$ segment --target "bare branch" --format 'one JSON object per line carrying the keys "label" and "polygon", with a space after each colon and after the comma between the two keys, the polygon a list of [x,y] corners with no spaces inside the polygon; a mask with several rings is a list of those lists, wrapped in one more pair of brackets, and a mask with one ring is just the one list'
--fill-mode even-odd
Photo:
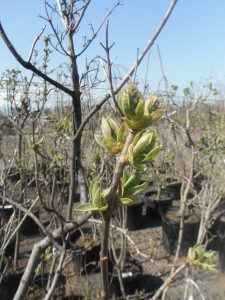
{"label": "bare branch", "polygon": [[100,57],[100,62],[102,66],[103,71],[108,82],[109,86],[109,91],[112,98],[115,106],[122,116],[122,113],[120,109],[116,100],[115,95],[113,91],[112,73],[112,64],[110,60],[110,49],[113,47],[114,43],[110,46],[109,47],[108,34],[108,22],[107,20],[106,27],[106,46],[105,46],[101,44],[104,49],[106,53],[106,61],[108,69],[107,71],[106,68],[102,59]]}
{"label": "bare branch", "polygon": [[75,32],[79,26],[84,16],[85,12],[89,5],[91,1],[92,0],[86,0],[86,2],[83,7],[82,11],[80,15],[73,28],[72,29],[73,32]]}
{"label": "bare branch", "polygon": [[[173,0],[170,5],[165,15],[161,21],[156,31],[153,36],[147,44],[143,51],[139,56],[136,62],[130,69],[128,72],[121,81],[114,91],[114,95],[116,95],[123,87],[128,81],[131,77],[132,75],[135,71],[136,67],[140,65],[141,62],[149,50],[164,27],[174,8],[178,1],[179,0]],[[81,125],[73,138],[73,140],[75,140],[81,135],[82,131],[89,120],[101,107],[111,96],[109,92],[90,112],[83,121]]]}
{"label": "bare branch", "polygon": [[[48,247],[52,245],[52,242],[49,237],[45,237],[44,239],[36,243],[35,244],[32,251],[31,255],[24,273],[22,279],[21,279],[19,287],[14,297],[14,300],[20,300],[25,299],[25,296],[30,283],[33,277],[34,272],[39,262],[40,256]],[[83,224],[89,219],[92,214],[90,213],[78,217],[76,224],[72,223],[66,224],[64,227],[64,234],[66,234],[72,231],[77,228]],[[54,239],[58,239],[61,235],[62,233],[61,228],[57,228],[52,234],[52,235]]]}
{"label": "bare branch", "polygon": [[48,76],[35,67],[35,66],[28,61],[28,62],[23,59],[16,50],[10,41],[3,28],[1,22],[0,23],[0,34],[3,40],[8,48],[12,54],[16,59],[24,68],[32,71],[39,76],[54,86],[60,89],[71,96],[73,95],[73,91]]}
{"label": "bare branch", "polygon": [[33,54],[34,48],[41,35],[42,35],[46,27],[45,25],[42,29],[41,33],[36,37],[31,49],[29,56],[27,61],[30,62]]}
{"label": "bare branch", "polygon": [[151,298],[151,300],[155,300],[159,298],[162,293],[171,283],[179,273],[185,269],[188,265],[188,263],[184,263],[179,267],[169,276],[158,290],[155,295]]}
{"label": "bare branch", "polygon": [[93,33],[93,35],[91,39],[89,39],[87,43],[81,52],[75,56],[77,57],[83,54],[90,45],[94,39],[95,39],[102,27],[105,22],[108,18],[109,15],[114,11],[116,7],[120,5],[120,1],[118,1],[118,2],[112,9],[108,11],[106,16],[101,23],[95,33]]}
{"label": "bare branch", "polygon": [[[116,230],[120,232],[125,236],[128,241],[134,248],[137,254],[146,259],[149,259],[149,255],[146,254],[142,252],[141,251],[130,236],[127,234],[127,230],[124,229],[113,224],[110,224],[110,226],[111,228]],[[102,221],[100,220],[93,219],[89,219],[88,222],[91,223],[98,224],[102,224]]]}

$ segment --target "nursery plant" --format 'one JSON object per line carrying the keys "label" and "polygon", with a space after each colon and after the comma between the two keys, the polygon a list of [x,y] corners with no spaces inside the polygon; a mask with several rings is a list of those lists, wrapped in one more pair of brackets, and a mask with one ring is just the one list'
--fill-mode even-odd
{"label": "nursery plant", "polygon": [[[81,204],[76,207],[76,210],[85,211],[100,212],[103,223],[103,234],[101,252],[101,269],[104,286],[103,294],[108,295],[109,291],[108,274],[108,253],[109,229],[113,211],[121,206],[128,205],[135,201],[134,197],[139,193],[147,186],[147,182],[140,184],[141,174],[148,168],[148,164],[154,160],[156,156],[162,149],[162,145],[157,139],[155,131],[150,127],[163,115],[164,111],[161,107],[155,95],[150,95],[145,101],[135,83],[131,82],[121,93],[118,100],[119,106],[123,114],[119,122],[111,116],[107,118],[102,117],[101,130],[103,135],[95,135],[96,142],[110,152],[116,155],[116,164],[112,182],[110,186],[104,189],[101,188],[100,184],[96,181],[90,184],[90,203]],[[129,174],[126,167],[132,166],[133,170]]]}
{"label": "nursery plant", "polygon": [[[217,95],[217,91],[209,80],[197,87],[192,81],[188,87],[184,89],[184,104],[177,108],[177,114],[172,118],[168,118],[169,124],[172,124],[171,129],[171,137],[174,137],[174,152],[177,158],[177,163],[179,167],[176,167],[177,177],[182,181],[180,206],[177,212],[179,231],[177,238],[177,245],[175,255],[174,263],[176,263],[181,252],[182,243],[186,219],[193,218],[194,221],[197,217],[199,222],[196,221],[196,228],[193,232],[193,238],[200,243],[204,243],[206,238],[207,228],[215,221],[217,208],[219,205],[224,189],[220,182],[224,177],[224,171],[220,169],[223,155],[223,150],[220,146],[225,142],[222,134],[223,122],[219,113],[215,113],[215,104],[208,104],[208,98]],[[188,197],[191,191],[192,197]],[[208,116],[212,120],[209,122]],[[219,161],[219,165],[215,166]]]}
{"label": "nursery plant", "polygon": [[[56,230],[49,232],[44,226],[25,205],[15,202],[13,197],[4,197],[5,201],[11,204],[17,209],[32,217],[45,235],[43,239],[35,244],[16,294],[15,299],[24,299],[42,254],[52,245],[57,249],[56,254],[58,260],[52,260],[52,269],[56,270],[51,285],[48,290],[45,299],[50,299],[56,284],[58,276],[62,272],[69,233],[84,223],[94,214],[99,213],[102,221],[102,240],[100,260],[103,285],[101,299],[109,299],[108,263],[109,259],[109,238],[110,226],[113,212],[134,203],[138,194],[146,187],[147,183],[140,183],[140,178],[148,169],[153,161],[163,148],[154,129],[155,123],[162,117],[165,112],[158,100],[157,95],[153,93],[145,99],[135,83],[135,74],[139,65],[157,38],[178,1],[173,0],[153,36],[139,55],[134,64],[116,87],[112,74],[113,64],[110,57],[110,51],[113,45],[109,45],[108,26],[108,19],[113,11],[120,6],[123,1],[116,1],[114,5],[95,29],[91,24],[90,36],[85,38],[82,46],[76,41],[81,38],[79,29],[92,0],[81,1],[44,1],[46,16],[41,18],[47,22],[52,32],[45,35],[45,28],[37,36],[31,48],[28,59],[24,59],[16,49],[4,30],[3,24],[0,24],[0,34],[9,50],[21,65],[32,73],[31,77],[39,80],[43,85],[43,89],[39,96],[44,102],[53,88],[67,95],[70,101],[69,115],[60,117],[53,128],[54,136],[50,143],[51,147],[47,148],[47,142],[42,135],[42,129],[36,134],[36,122],[40,116],[33,122],[32,132],[26,145],[32,153],[34,162],[34,173],[37,186],[37,202],[48,214],[56,225]],[[84,152],[83,136],[84,130],[100,109],[102,109],[101,126],[101,133],[96,133],[92,125],[92,131],[100,152],[109,153],[115,160],[110,180],[104,182],[92,175],[92,182],[88,182],[83,158]],[[67,212],[66,216],[61,216],[61,200],[56,204],[55,190],[57,183],[57,173],[62,162],[66,162],[65,178],[69,186]],[[86,70],[81,71],[80,62],[86,51],[96,40],[97,35],[102,28],[106,23],[106,43],[103,47],[105,51],[106,57],[93,57],[86,65]],[[88,114],[84,107],[86,96],[91,88],[99,87],[103,81],[107,83],[109,92],[97,104],[95,99],[88,108]],[[62,54],[60,69],[66,64],[65,73],[56,76],[57,67],[51,70],[50,66],[52,51]],[[42,57],[36,50],[37,42],[42,40],[44,46]],[[112,114],[104,113],[106,103],[115,106]],[[43,189],[49,188],[49,197],[46,202],[43,196]],[[74,205],[79,193],[81,202],[74,212]],[[45,188],[40,184],[43,168],[47,173],[43,180]],[[102,79],[99,75],[101,65],[107,80]],[[62,143],[68,143],[69,151],[62,151]],[[57,16],[62,22],[62,28],[55,22]],[[26,112],[27,104],[21,101],[22,107]],[[29,107],[32,118],[35,111]],[[128,86],[123,90],[128,81]]]}

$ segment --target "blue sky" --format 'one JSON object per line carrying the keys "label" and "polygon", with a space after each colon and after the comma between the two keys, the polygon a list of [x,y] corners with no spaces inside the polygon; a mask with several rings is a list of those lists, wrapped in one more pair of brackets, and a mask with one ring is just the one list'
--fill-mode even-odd
{"label": "blue sky", "polygon": [[[157,49],[157,43],[160,49],[165,75],[169,83],[178,85],[181,89],[187,85],[190,80],[197,82],[210,78],[214,82],[223,88],[225,77],[225,20],[224,16],[225,8],[225,1],[217,0],[179,0],[168,22],[151,50],[148,77],[152,89],[156,89],[162,77]],[[129,69],[136,59],[137,47],[141,51],[153,34],[170,3],[170,0],[124,0],[122,6],[118,7],[110,18],[110,41],[115,43],[112,52],[112,60],[117,64]],[[0,5],[0,20],[12,43],[25,60],[28,56],[33,42],[45,23],[38,15],[44,13],[44,0],[21,0],[19,1],[3,1]],[[80,29],[79,33],[74,43],[80,48],[82,44],[82,38],[89,29],[88,23],[92,22],[96,28],[106,14],[106,8],[112,7],[116,0],[93,0],[84,20],[84,27]],[[0,38],[0,73],[9,68],[21,68],[15,59],[14,59]],[[104,54],[99,42],[104,42],[105,35],[104,26],[99,36],[85,54],[78,62],[82,71],[85,58],[91,59],[93,55]],[[138,76],[143,79],[146,72],[147,59],[145,59],[138,71]],[[52,61],[54,65],[61,61],[59,57]],[[41,47],[41,41],[38,45]]]}

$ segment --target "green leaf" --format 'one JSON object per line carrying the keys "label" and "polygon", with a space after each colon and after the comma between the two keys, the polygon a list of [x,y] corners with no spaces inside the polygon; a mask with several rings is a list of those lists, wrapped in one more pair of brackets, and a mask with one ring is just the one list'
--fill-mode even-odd
{"label": "green leaf", "polygon": [[103,142],[104,137],[101,135],[95,134],[94,137],[96,141],[100,146],[104,147]]}
{"label": "green leaf", "polygon": [[129,198],[121,198],[121,200],[120,200],[122,205],[129,205],[133,203],[133,200]]}
{"label": "green leaf", "polygon": [[99,208],[99,211],[106,211],[108,208],[108,204],[105,205]]}
{"label": "green leaf", "polygon": [[145,148],[150,144],[151,144],[153,136],[154,135],[150,132],[147,132],[143,134],[134,146],[133,151],[134,157],[136,157],[141,153],[142,153],[146,150]]}
{"label": "green leaf", "polygon": [[165,110],[163,109],[157,109],[155,112],[151,113],[152,122],[154,122],[162,117],[165,112]]}
{"label": "green leaf", "polygon": [[154,104],[157,100],[157,95],[152,93],[152,95],[151,93],[145,103],[145,105],[146,109],[150,112],[152,107],[153,107]]}
{"label": "green leaf", "polygon": [[146,156],[142,161],[142,163],[148,163],[153,161],[158,153],[162,150],[162,145],[158,146],[157,146],[151,151]]}
{"label": "green leaf", "polygon": [[124,190],[128,190],[132,187],[136,186],[139,183],[141,176],[140,172],[135,172],[135,174],[131,175],[124,185]]}
{"label": "green leaf", "polygon": [[107,138],[103,138],[103,139],[102,143],[104,148],[111,152],[112,152],[112,148],[116,146],[116,144],[115,140],[111,137]]}
{"label": "green leaf", "polygon": [[128,132],[128,127],[126,123],[124,122],[123,121],[119,128],[117,136],[117,143],[122,142],[120,143],[124,143]]}
{"label": "green leaf", "polygon": [[125,90],[122,92],[121,99],[121,109],[125,116],[130,113],[130,106],[129,95],[127,90]]}
{"label": "green leaf", "polygon": [[123,173],[122,182],[122,186],[124,186],[128,179],[129,178],[128,173],[126,169],[124,169]]}
{"label": "green leaf", "polygon": [[138,104],[135,110],[136,117],[136,121],[142,120],[143,123],[144,111],[144,101],[145,100],[141,99]]}
{"label": "green leaf", "polygon": [[141,192],[148,186],[148,182],[144,182],[143,184],[135,186],[126,191],[126,194],[124,196],[128,197],[132,197],[132,196],[136,195]]}
{"label": "green leaf", "polygon": [[124,146],[124,143],[118,143],[116,146],[112,147],[111,151],[113,155],[114,154],[116,155],[120,154],[120,153],[122,150]]}
{"label": "green leaf", "polygon": [[96,192],[98,188],[98,182],[96,181],[97,182],[92,182],[91,181],[89,190],[91,202],[94,203],[94,200]]}
{"label": "green leaf", "polygon": [[144,133],[145,132],[147,131],[144,130],[142,130],[136,134],[133,140],[132,145],[136,145],[136,144],[141,137]]}
{"label": "green leaf", "polygon": [[147,166],[146,165],[139,162],[133,162],[132,164],[136,169],[137,170],[142,172],[146,170],[147,168]]}
{"label": "green leaf", "polygon": [[92,203],[85,203],[83,204],[79,204],[76,208],[75,206],[75,210],[80,211],[86,212],[91,211],[96,212],[94,211],[98,211],[101,210]]}
{"label": "green leaf", "polygon": [[106,138],[100,135],[96,135],[98,134],[94,135],[96,142],[101,146],[107,150],[111,152],[112,152],[112,148],[115,147],[116,147],[116,141],[111,137]]}
{"label": "green leaf", "polygon": [[92,198],[93,205],[94,203],[97,207],[101,207],[101,197],[102,197],[101,193],[101,189],[102,188],[98,187],[94,195],[93,196],[93,200]]}
{"label": "green leaf", "polygon": [[105,198],[106,198],[109,193],[111,189],[111,187],[107,188],[102,191],[102,197]]}
{"label": "green leaf", "polygon": [[117,137],[118,132],[120,127],[118,123],[114,118],[110,117],[107,119],[109,124],[110,124],[112,135],[112,136],[115,140]]}
{"label": "green leaf", "polygon": [[140,129],[142,127],[143,123],[143,118],[139,120],[136,120],[136,116],[134,115],[130,116],[129,118],[127,117],[124,118],[124,121],[127,123],[128,127],[134,130]]}
{"label": "green leaf", "polygon": [[103,136],[107,138],[107,137],[111,137],[112,133],[111,135],[111,128],[108,122],[105,117],[102,117],[101,128],[101,129]]}

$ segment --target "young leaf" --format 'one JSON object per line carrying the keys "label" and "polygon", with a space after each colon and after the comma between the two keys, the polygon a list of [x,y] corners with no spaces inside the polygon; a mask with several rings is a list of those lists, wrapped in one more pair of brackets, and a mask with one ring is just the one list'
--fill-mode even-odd
{"label": "young leaf", "polygon": [[117,140],[118,144],[119,142],[124,143],[125,141],[128,130],[128,127],[126,123],[124,122],[123,121],[119,128],[117,136]]}
{"label": "young leaf", "polygon": [[92,211],[94,212],[99,211],[99,208],[97,207],[92,203],[85,203],[83,204],[79,204],[76,208],[75,206],[75,210],[79,211],[88,212]]}
{"label": "young leaf", "polygon": [[104,137],[111,137],[111,128],[108,122],[105,117],[102,117],[101,128],[102,133]]}

